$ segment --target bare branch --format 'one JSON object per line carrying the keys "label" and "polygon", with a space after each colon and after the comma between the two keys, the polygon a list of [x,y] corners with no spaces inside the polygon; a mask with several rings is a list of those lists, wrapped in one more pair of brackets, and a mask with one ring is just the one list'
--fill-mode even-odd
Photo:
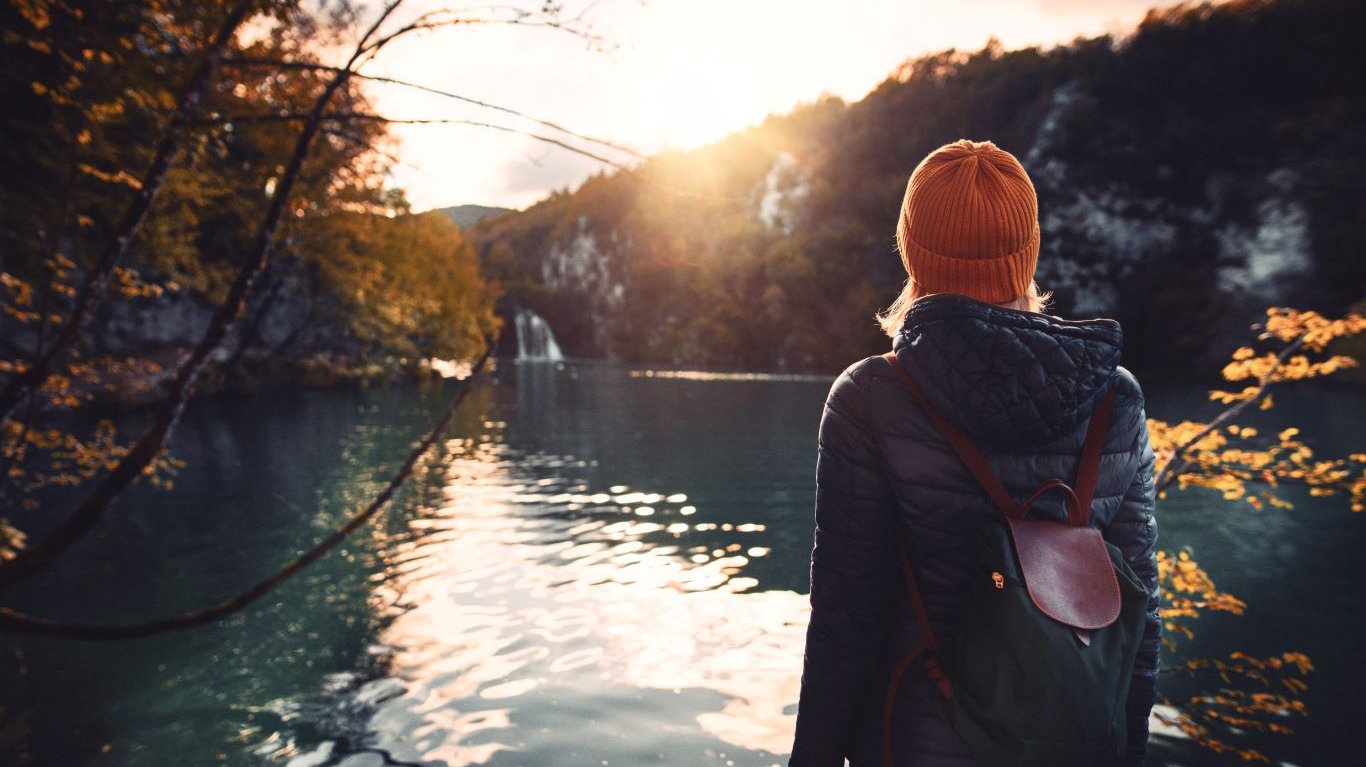
{"label": "bare branch", "polygon": [[471,389],[473,380],[481,371],[495,348],[496,339],[488,338],[485,353],[474,363],[469,375],[459,381],[457,391],[434,425],[410,452],[403,463],[381,492],[364,508],[323,539],[271,575],[239,594],[210,607],[168,618],[121,626],[66,623],[33,617],[6,607],[0,607],[0,629],[15,633],[89,640],[127,640],[196,627],[215,622],[248,606],[321,558],[382,510],[393,495],[411,475],[417,463],[441,436]]}
{"label": "bare branch", "polygon": [[[527,136],[535,140],[554,145],[621,170],[631,170],[630,166],[573,145],[554,137],[527,131],[518,128],[474,120],[454,118],[418,118],[414,119],[392,118],[377,114],[358,112],[334,112],[321,116],[322,121],[368,121],[389,124],[434,125],[467,125]],[[212,119],[196,119],[195,124],[215,124],[296,121],[310,120],[310,114],[289,112],[225,116]]]}
{"label": "bare branch", "polygon": [[[640,159],[645,159],[645,155],[634,149],[612,141],[583,134],[546,119],[536,117],[517,110],[448,91],[394,78],[353,73],[352,77],[369,81],[397,85],[512,115],[564,133],[575,138],[619,151]],[[335,67],[314,63],[285,61],[260,58],[234,58],[224,62],[232,66],[277,67],[287,69],[302,69],[318,71],[334,71]]]}
{"label": "bare branch", "polygon": [[[439,9],[424,13],[390,33],[376,39],[365,47],[365,60],[369,60],[381,49],[395,40],[409,34],[457,26],[477,24],[501,24],[554,29],[601,45],[602,39],[575,25],[582,19],[577,17],[567,22],[560,20],[557,14],[537,12],[514,6],[502,5],[488,5],[483,7]],[[470,13],[477,10],[494,14],[503,13],[503,18],[493,15],[475,16]]]}

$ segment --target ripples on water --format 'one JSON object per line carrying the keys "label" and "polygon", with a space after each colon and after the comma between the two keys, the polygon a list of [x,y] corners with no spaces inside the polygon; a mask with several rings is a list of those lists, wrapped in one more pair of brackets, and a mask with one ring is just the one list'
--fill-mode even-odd
{"label": "ripples on water", "polygon": [[407,533],[389,541],[374,593],[393,615],[372,649],[385,673],[376,680],[335,674],[330,692],[283,704],[325,715],[317,727],[336,736],[310,749],[275,732],[255,749],[295,767],[387,763],[526,765],[672,764],[777,765],[791,744],[808,601],[793,590],[754,590],[760,581],[746,574],[751,563],[772,553],[765,523],[716,521],[675,488],[591,484],[586,478],[597,462],[570,455],[522,452],[502,440],[503,422],[486,422],[483,436],[447,441],[439,465],[428,468],[440,491],[410,517]]}
{"label": "ripples on water", "polygon": [[[32,725],[38,765],[123,767],[165,764],[312,767],[694,765],[766,766],[785,763],[794,724],[806,623],[816,429],[830,378],[626,369],[616,364],[505,365],[473,390],[448,441],[434,451],[384,517],[261,603],[221,624],[142,642],[112,644],[6,641],[25,677],[0,679],[0,705]],[[371,497],[443,399],[407,389],[371,393],[321,392],[195,403],[178,435],[175,453],[189,461],[173,495],[134,491],[103,530],[33,589],[23,607],[64,619],[126,621],[212,603],[273,569]],[[1224,588],[1249,599],[1249,616],[1202,618],[1205,652],[1305,650],[1322,670],[1310,683],[1312,715],[1289,750],[1305,757],[1346,753],[1352,741],[1341,702],[1359,688],[1360,599],[1337,587],[1360,554],[1360,518],[1306,495],[1294,513],[1238,513],[1194,492],[1167,499],[1159,513],[1164,549],[1190,543]],[[1276,408],[1341,452],[1360,441],[1359,399],[1307,397]],[[1223,763],[1216,756],[1166,741],[1152,760],[1188,765]],[[1155,395],[1153,415],[1171,419],[1204,403],[1194,389],[1186,399]],[[1337,610],[1321,610],[1303,594],[1339,594]],[[1288,647],[1283,625],[1306,627]],[[1294,552],[1314,551],[1313,568]]]}

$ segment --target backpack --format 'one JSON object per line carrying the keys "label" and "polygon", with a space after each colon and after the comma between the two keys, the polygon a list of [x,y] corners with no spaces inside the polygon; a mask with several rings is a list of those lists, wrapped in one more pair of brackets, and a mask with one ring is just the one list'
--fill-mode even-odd
{"label": "backpack", "polygon": [[[969,437],[937,413],[891,351],[885,355],[926,413],[1001,512],[973,532],[968,569],[971,575],[965,588],[951,646],[941,645],[930,624],[905,542],[899,535],[899,560],[921,638],[893,669],[883,705],[883,738],[885,767],[893,767],[891,724],[898,686],[905,673],[919,663],[935,684],[940,712],[978,760],[993,767],[1099,767],[1122,764],[1126,750],[1125,706],[1143,626],[1149,593],[1115,546],[1103,540],[1100,530],[1089,524],[1090,508],[1115,395],[1112,385],[1092,414],[1073,484],[1047,477],[1023,502],[1015,502]],[[1032,504],[1047,491],[1064,493],[1068,518],[1066,523],[1027,517]]]}

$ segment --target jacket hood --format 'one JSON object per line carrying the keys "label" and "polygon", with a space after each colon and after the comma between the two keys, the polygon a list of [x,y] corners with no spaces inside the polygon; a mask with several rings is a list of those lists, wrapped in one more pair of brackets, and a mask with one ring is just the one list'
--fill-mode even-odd
{"label": "jacket hood", "polygon": [[1008,309],[955,294],[936,294],[915,301],[892,344],[898,360],[941,414],[975,439],[1000,446],[1036,444],[1057,439],[1088,418],[1119,363],[1123,336],[1118,322],[1108,319],[1071,321],[1044,314]]}

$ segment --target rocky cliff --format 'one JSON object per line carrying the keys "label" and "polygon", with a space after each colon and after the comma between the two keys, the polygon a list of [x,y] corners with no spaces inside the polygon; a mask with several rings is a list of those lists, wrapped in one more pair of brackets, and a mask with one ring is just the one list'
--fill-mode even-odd
{"label": "rocky cliff", "polygon": [[1020,157],[1039,191],[1043,243],[1037,281],[1055,295],[1054,313],[1074,317],[1113,315],[1127,330],[1127,363],[1148,368],[1219,360],[1267,305],[1287,303],[1337,312],[1366,296],[1359,250],[1366,244],[1366,76],[1353,64],[1356,32],[1366,20],[1359,2],[1282,0],[1183,6],[1154,12],[1125,38],[1100,37],[1050,49],[947,51],[911,60],[858,103],[822,99],[694,152],[658,155],[631,171],[594,177],[573,193],[559,193],[527,210],[480,223],[471,231],[485,267],[508,288],[507,305],[532,308],[547,319],[567,354],[680,363],[837,370],[852,359],[886,346],[871,316],[893,299],[904,277],[892,238],[906,177],[928,151],[955,138],[989,139]]}

